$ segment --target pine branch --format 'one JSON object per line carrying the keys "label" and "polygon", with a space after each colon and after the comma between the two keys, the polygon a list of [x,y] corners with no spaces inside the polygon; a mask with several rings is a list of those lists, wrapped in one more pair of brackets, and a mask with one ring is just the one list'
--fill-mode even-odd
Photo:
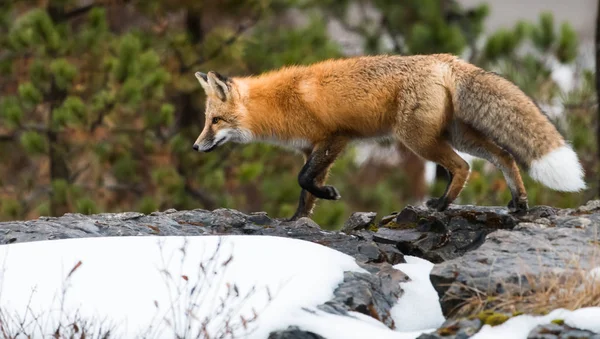
{"label": "pine branch", "polygon": [[85,14],[94,8],[103,6],[102,4],[92,3],[93,4],[86,5],[72,10],[67,12],[65,12],[63,8],[55,7],[51,6],[48,8],[48,12],[52,19],[56,22],[60,22],[69,20]]}
{"label": "pine branch", "polygon": [[[251,24],[240,24],[237,29],[233,36],[227,39],[215,50],[207,56],[202,56],[197,59],[189,65],[185,65],[180,68],[183,74],[184,73],[189,71],[193,68],[203,64],[216,58],[223,52],[226,47],[228,47],[234,43],[251,27],[257,22],[259,17],[256,17]],[[178,56],[181,62],[183,62],[183,56]],[[176,56],[178,52],[176,49]]]}
{"label": "pine branch", "polygon": [[64,14],[65,19],[69,19],[85,14],[95,7],[100,7],[103,5],[93,3],[92,4],[75,9]]}
{"label": "pine branch", "polygon": [[17,134],[0,134],[0,142],[7,142],[16,140],[17,136]]}
{"label": "pine branch", "polygon": [[115,104],[116,103],[112,102],[106,107],[101,111],[99,113],[96,119],[92,123],[90,127],[90,133],[92,133],[99,127],[103,124],[103,120],[105,116],[108,112],[114,108]]}

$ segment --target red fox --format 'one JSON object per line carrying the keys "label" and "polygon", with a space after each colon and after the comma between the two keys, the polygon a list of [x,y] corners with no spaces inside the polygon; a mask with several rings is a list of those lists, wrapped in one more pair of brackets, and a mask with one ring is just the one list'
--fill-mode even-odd
{"label": "red fox", "polygon": [[450,54],[402,56],[377,55],[332,59],[305,66],[289,66],[256,76],[227,77],[213,71],[194,73],[207,95],[205,126],[192,147],[197,151],[208,152],[227,142],[270,142],[298,150],[304,155],[305,163],[298,175],[298,184],[302,188],[297,209],[291,220],[311,216],[317,198],[335,200],[342,198],[337,189],[324,183],[336,158],[352,140],[394,138],[423,158],[443,166],[450,173],[450,180],[443,195],[425,202],[429,208],[443,211],[456,199],[466,183],[470,173],[469,165],[455,150],[485,159],[502,171],[512,195],[508,208],[513,212],[526,212],[528,208],[527,194],[517,164],[528,170],[532,178],[555,190],[573,192],[585,189],[584,174],[576,153],[532,100],[513,83],[495,73],[489,72]]}

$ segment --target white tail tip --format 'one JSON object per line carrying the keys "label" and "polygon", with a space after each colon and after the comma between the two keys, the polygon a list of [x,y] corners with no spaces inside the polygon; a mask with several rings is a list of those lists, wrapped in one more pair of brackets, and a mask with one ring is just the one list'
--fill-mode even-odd
{"label": "white tail tip", "polygon": [[570,147],[565,145],[556,149],[545,155],[539,159],[533,161],[530,166],[529,173],[532,178],[548,187],[558,191],[572,192],[576,192],[586,188],[586,185],[583,179],[584,173],[581,165],[575,152]]}

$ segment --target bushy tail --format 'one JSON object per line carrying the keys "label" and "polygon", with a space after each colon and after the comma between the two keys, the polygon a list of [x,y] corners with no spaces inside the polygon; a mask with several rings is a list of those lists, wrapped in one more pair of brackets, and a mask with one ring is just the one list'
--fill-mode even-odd
{"label": "bushy tail", "polygon": [[583,179],[584,172],[576,154],[571,147],[567,145],[563,145],[551,151],[540,158],[532,161],[529,167],[529,174],[535,180],[555,190],[568,192],[579,191],[587,187]]}
{"label": "bushy tail", "polygon": [[453,63],[451,81],[447,81],[454,107],[455,117],[470,125],[492,139],[499,145],[511,153],[518,163],[526,168],[533,179],[555,190],[573,192],[585,189],[584,172],[577,156],[555,127],[530,98],[511,82],[494,73],[488,72],[467,63],[458,60]]}

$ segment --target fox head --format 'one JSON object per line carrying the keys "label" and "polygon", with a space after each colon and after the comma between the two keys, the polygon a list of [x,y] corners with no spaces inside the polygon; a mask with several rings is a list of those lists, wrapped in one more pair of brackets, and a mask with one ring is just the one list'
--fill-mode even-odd
{"label": "fox head", "polygon": [[196,77],[205,91],[207,96],[206,102],[205,123],[203,130],[193,145],[194,150],[204,152],[209,152],[213,150],[217,147],[229,141],[243,143],[249,142],[252,138],[251,132],[241,126],[240,119],[243,115],[240,94],[236,85],[232,80],[214,71],[211,71],[207,74],[199,72],[194,73]]}

